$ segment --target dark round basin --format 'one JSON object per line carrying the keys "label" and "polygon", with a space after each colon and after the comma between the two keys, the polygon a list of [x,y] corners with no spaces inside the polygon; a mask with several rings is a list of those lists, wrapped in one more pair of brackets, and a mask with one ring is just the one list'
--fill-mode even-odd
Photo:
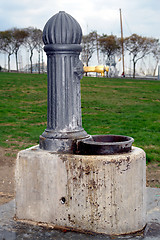
{"label": "dark round basin", "polygon": [[131,151],[132,144],[134,141],[135,140],[131,137],[120,135],[94,135],[90,137],[92,138],[81,140],[79,146],[79,152],[80,154],[91,155],[106,155],[119,153],[123,153]]}

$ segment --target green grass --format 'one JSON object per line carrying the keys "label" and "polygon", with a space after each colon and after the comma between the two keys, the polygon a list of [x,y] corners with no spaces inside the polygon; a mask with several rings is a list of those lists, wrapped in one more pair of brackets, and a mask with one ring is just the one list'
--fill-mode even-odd
{"label": "green grass", "polygon": [[[85,77],[81,80],[82,98],[82,116],[84,129],[90,134],[114,134],[127,135],[133,137],[135,140],[134,145],[143,148],[147,154],[147,162],[156,161],[160,162],[160,83],[159,81],[124,79],[115,79],[95,78]],[[0,105],[1,115],[0,130],[1,134],[0,145],[6,147],[12,147],[16,149],[22,149],[33,144],[38,143],[39,135],[45,130],[47,122],[47,76],[45,75],[6,73],[0,73],[0,90],[1,96]]]}
{"label": "green grass", "polygon": [[13,146],[18,149],[22,149],[33,144],[37,143],[39,136],[46,127],[47,115],[47,105],[46,101],[47,97],[47,76],[45,75],[24,74],[8,73],[0,73],[0,92],[1,96],[0,103],[1,118],[0,125],[0,130],[1,134],[0,145],[6,147],[11,147]]}

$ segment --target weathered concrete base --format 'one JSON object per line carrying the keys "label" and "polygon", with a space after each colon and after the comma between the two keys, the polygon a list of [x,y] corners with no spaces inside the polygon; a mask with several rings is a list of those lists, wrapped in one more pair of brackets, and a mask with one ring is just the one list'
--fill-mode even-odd
{"label": "weathered concrete base", "polygon": [[68,227],[78,231],[89,231],[108,234],[124,234],[142,230],[146,223],[146,174],[145,155],[144,150],[134,147],[132,151],[128,153],[115,155],[99,155],[95,156],[60,154],[53,154],[48,151],[40,150],[37,146],[26,150],[19,152],[16,164],[16,218],[23,220],[29,220],[37,222],[41,222],[51,224],[56,227],[64,228]]}

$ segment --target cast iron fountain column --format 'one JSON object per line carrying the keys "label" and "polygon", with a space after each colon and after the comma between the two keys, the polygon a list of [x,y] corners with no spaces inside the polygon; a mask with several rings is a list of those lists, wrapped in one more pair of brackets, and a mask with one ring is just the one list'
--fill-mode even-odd
{"label": "cast iron fountain column", "polygon": [[80,80],[83,75],[83,64],[79,59],[79,55],[82,50],[81,44],[82,31],[78,22],[71,16],[62,11],[49,19],[44,28],[43,33],[43,41],[45,45],[44,49],[47,55],[48,90],[48,106],[47,127],[40,137],[40,149],[50,150],[54,152],[69,153],[73,153],[76,149],[76,141],[89,137],[82,127],[81,112]]}

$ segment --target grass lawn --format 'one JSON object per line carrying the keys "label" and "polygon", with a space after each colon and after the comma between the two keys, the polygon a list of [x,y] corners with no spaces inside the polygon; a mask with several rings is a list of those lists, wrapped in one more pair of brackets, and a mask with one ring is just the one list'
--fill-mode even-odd
{"label": "grass lawn", "polygon": [[[127,135],[133,137],[135,140],[134,145],[143,148],[147,154],[147,161],[158,161],[160,164],[160,81],[152,80],[114,79],[84,77],[81,81],[82,97],[82,116],[84,129],[90,134],[114,134]],[[0,142],[0,146],[5,147],[11,147],[17,149],[23,149],[32,145],[38,143],[40,134],[45,130],[47,122],[47,75],[30,74],[0,73],[0,91],[1,95],[0,102],[1,117],[0,118],[0,131],[1,135]]]}

